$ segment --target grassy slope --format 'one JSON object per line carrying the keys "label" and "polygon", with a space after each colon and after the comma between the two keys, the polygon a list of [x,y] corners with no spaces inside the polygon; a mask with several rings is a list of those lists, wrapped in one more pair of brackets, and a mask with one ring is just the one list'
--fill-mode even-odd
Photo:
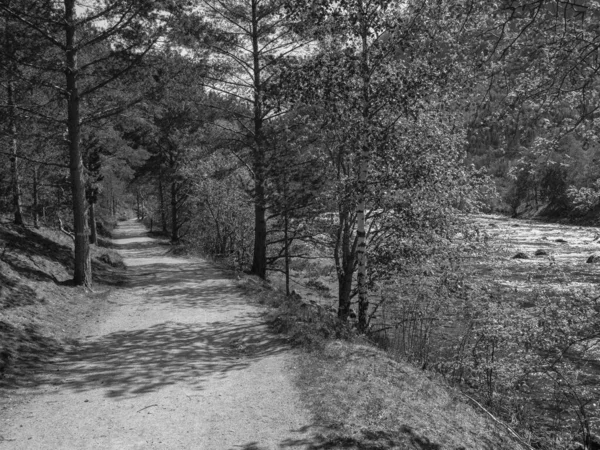
{"label": "grassy slope", "polygon": [[495,450],[521,448],[506,430],[466,403],[466,399],[441,380],[404,362],[391,359],[386,353],[356,336],[350,327],[341,327],[325,308],[286,299],[280,293],[249,277],[244,277],[239,283],[243,290],[261,303],[271,307],[271,322],[276,331],[286,333],[292,343],[302,346],[306,351],[302,352],[296,372],[298,383],[306,404],[312,413],[315,425],[316,440],[310,443],[312,449],[338,449],[381,450],[385,449],[430,450],[486,449]]}
{"label": "grassy slope", "polygon": [[55,230],[44,228],[37,230],[0,222],[0,386],[8,387],[26,383],[29,375],[73,338],[81,325],[86,319],[96,314],[104,305],[111,284],[118,284],[122,279],[122,266],[116,253],[106,248],[92,246],[92,258],[96,285],[92,293],[71,285],[73,243],[69,237]]}

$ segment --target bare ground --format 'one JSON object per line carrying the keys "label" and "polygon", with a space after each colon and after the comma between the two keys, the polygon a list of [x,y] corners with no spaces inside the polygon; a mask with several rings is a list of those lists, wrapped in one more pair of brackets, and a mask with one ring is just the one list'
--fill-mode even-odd
{"label": "bare ground", "polygon": [[54,358],[48,366],[20,388],[14,387],[0,414],[0,449],[247,449],[306,448],[312,440],[307,434],[311,422],[302,407],[290,375],[297,357],[281,340],[268,332],[260,310],[243,299],[231,279],[201,259],[172,257],[167,254],[168,247],[146,236],[142,226],[131,220],[117,229],[115,242],[128,268],[128,283],[107,293],[106,304],[82,329],[78,341]]}

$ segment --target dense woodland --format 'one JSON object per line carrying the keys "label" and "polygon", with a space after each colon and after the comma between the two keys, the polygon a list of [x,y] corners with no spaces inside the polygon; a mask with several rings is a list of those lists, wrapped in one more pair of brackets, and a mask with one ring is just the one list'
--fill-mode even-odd
{"label": "dense woodland", "polygon": [[[600,205],[598,126],[600,51],[600,4],[593,0],[0,0],[0,158],[0,207],[18,225],[59,227],[74,238],[74,283],[92,288],[90,246],[95,244],[98,231],[134,211],[141,220],[170,239],[263,279],[282,277],[290,294],[290,276],[317,261],[330,260],[339,322],[354,318],[356,329],[389,346],[404,332],[398,353],[464,387],[520,433],[527,445],[545,448],[595,447],[600,393],[573,354],[589,352],[597,342],[598,306],[593,293],[577,292],[560,296],[538,293],[536,308],[507,310],[512,299],[463,289],[460,259],[484,240],[468,215],[480,211],[593,218]],[[441,344],[434,339],[439,320],[452,321],[452,333]]]}

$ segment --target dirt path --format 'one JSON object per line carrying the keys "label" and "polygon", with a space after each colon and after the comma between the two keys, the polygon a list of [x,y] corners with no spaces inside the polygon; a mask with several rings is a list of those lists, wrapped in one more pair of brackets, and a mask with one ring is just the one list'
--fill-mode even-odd
{"label": "dirt path", "polygon": [[2,424],[0,449],[202,449],[253,449],[304,448],[307,441],[303,429],[309,425],[308,416],[302,409],[289,372],[295,357],[284,344],[268,333],[261,319],[261,312],[241,298],[232,281],[201,259],[183,259],[165,255],[168,248],[145,235],[145,230],[133,220],[118,227],[116,242],[127,264],[130,283],[111,294],[109,313],[87,328],[78,345],[59,358],[51,367],[54,372],[44,374],[35,387],[21,391],[23,402]]}

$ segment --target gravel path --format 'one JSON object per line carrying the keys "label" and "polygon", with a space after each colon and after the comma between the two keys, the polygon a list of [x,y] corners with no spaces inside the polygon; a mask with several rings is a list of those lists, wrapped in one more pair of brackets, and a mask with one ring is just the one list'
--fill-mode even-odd
{"label": "gravel path", "polygon": [[171,257],[165,254],[168,248],[145,235],[145,229],[134,220],[120,224],[115,240],[128,268],[129,284],[111,293],[108,313],[95,323],[89,325],[77,345],[58,358],[36,386],[21,393],[22,403],[4,423],[0,449],[144,449],[184,449],[194,450],[306,448],[309,418],[301,406],[290,375],[295,356],[282,342],[268,333],[262,321],[260,310],[244,301],[230,279],[203,260]]}

